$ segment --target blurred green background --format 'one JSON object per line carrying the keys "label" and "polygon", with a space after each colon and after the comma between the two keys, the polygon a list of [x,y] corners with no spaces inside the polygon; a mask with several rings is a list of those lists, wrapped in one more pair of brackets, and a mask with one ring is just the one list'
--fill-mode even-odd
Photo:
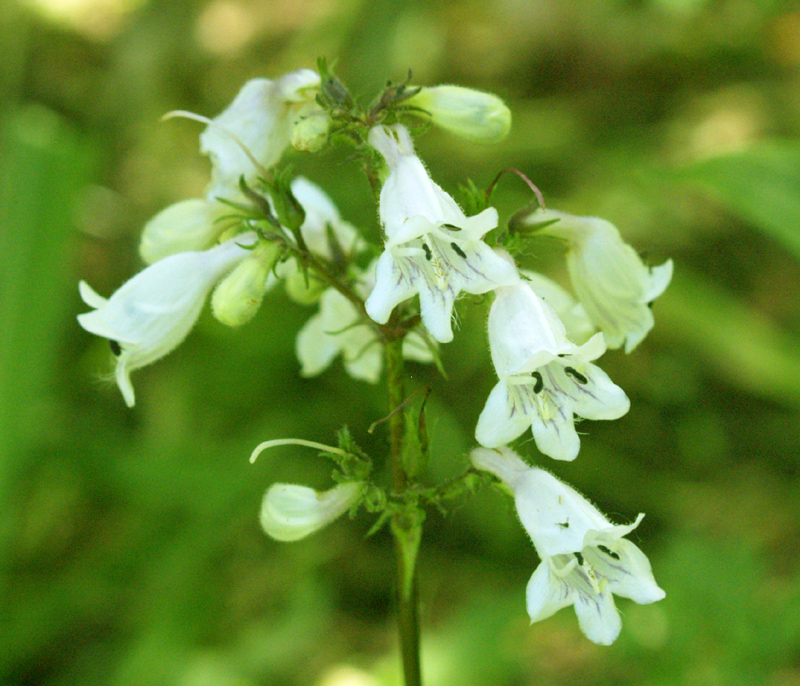
{"label": "blurred green background", "polygon": [[[653,265],[674,258],[675,281],[655,306],[656,328],[634,354],[608,353],[601,364],[632,398],[631,412],[616,422],[587,422],[580,456],[573,464],[546,462],[527,444],[525,454],[573,484],[619,522],[648,513],[633,539],[648,553],[667,600],[644,608],[622,600],[623,634],[612,648],[595,647],[580,635],[572,609],[529,628],[523,590],[537,560],[508,502],[495,492],[482,495],[444,516],[429,516],[421,558],[424,662],[427,685],[800,685],[800,422],[800,5],[768,0],[478,0],[395,2],[388,0],[30,0],[0,4],[0,552],[0,685],[367,686],[399,683],[392,606],[393,550],[386,532],[365,540],[370,518],[343,521],[307,541],[280,545],[263,536],[256,521],[262,491],[274,480],[329,486],[328,466],[311,451],[282,448],[251,466],[246,459],[258,441],[290,435],[329,443],[341,423],[378,459],[386,448],[384,436],[365,429],[385,413],[383,391],[346,378],[338,362],[318,379],[301,380],[293,351],[294,334],[311,313],[274,291],[254,322],[234,332],[206,315],[179,351],[134,376],[138,405],[130,412],[111,383],[109,346],[77,327],[79,278],[107,296],[141,267],[135,248],[143,222],[169,203],[202,194],[209,166],[197,151],[197,124],[157,118],[178,107],[212,116],[224,108],[246,79],[315,65],[318,55],[338,60],[337,71],[354,90],[370,97],[389,78],[400,81],[411,67],[416,84],[456,83],[498,92],[516,117],[511,137],[497,147],[479,148],[431,130],[418,145],[435,178],[452,193],[467,176],[486,186],[501,167],[517,166],[539,185],[550,207],[610,218]],[[494,381],[485,340],[485,308],[472,304],[461,311],[461,333],[443,350],[450,381],[412,364],[413,384],[429,384],[435,480],[462,470],[478,414]],[[328,153],[292,161],[335,198],[347,220],[376,230],[369,190],[353,161]],[[559,274],[563,255],[546,243],[532,244],[527,266]],[[528,200],[524,186],[509,176],[501,183],[498,204],[506,216]]]}

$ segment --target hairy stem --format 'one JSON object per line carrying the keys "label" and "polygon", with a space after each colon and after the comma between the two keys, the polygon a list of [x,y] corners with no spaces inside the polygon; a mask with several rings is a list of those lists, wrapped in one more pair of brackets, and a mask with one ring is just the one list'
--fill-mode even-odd
{"label": "hairy stem", "polygon": [[[421,686],[420,645],[416,559],[421,533],[421,517],[415,516],[417,511],[415,506],[408,511],[394,514],[392,525],[396,548],[398,621],[399,637],[405,682],[405,686]],[[390,417],[389,421],[390,449],[394,495],[405,497],[409,487],[409,479],[403,466],[403,449],[405,422],[403,411],[394,412],[404,401],[405,389],[402,350],[402,336],[388,338],[386,345],[386,362]]]}

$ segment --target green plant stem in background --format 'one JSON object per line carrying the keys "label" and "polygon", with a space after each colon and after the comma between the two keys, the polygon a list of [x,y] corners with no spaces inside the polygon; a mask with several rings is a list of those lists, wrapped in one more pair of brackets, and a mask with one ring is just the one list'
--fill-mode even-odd
{"label": "green plant stem in background", "polygon": [[404,504],[393,516],[391,528],[395,539],[397,574],[398,629],[405,682],[406,686],[421,686],[420,647],[416,558],[422,531],[422,518],[415,502],[408,502],[409,479],[403,464],[403,444],[405,436],[404,411],[400,409],[404,401],[405,390],[402,348],[402,336],[394,336],[388,339],[385,347],[389,409],[390,453],[394,496]]}

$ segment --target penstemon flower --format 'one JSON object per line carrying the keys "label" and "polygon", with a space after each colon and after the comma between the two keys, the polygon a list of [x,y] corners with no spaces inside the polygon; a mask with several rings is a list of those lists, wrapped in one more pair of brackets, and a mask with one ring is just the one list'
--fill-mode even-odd
{"label": "penstemon flower", "polygon": [[626,353],[630,353],[644,338],[655,324],[649,305],[664,292],[672,277],[673,265],[671,259],[657,267],[647,268],[633,248],[624,242],[615,226],[606,220],[592,217],[580,217],[552,210],[537,210],[524,221],[530,225],[546,224],[539,233],[565,239],[568,245],[567,264],[573,288],[591,320],[604,334],[609,348],[625,347]]}
{"label": "penstemon flower", "polygon": [[366,302],[367,313],[378,323],[385,324],[395,306],[419,293],[421,321],[434,338],[443,343],[453,339],[451,320],[454,301],[461,291],[478,294],[518,281],[517,268],[496,253],[480,239],[498,224],[498,216],[495,208],[488,208],[478,215],[467,217],[453,199],[430,179],[422,163],[414,153],[412,141],[407,129],[401,125],[379,126],[371,129],[369,143],[382,154],[390,171],[380,193],[380,216],[386,236],[385,250],[377,262],[376,285]]}
{"label": "penstemon flower", "polygon": [[545,471],[529,466],[507,447],[496,450],[477,448],[470,454],[474,467],[493,473],[513,491],[518,515],[542,561],[532,575],[527,588],[527,609],[532,622],[546,619],[563,607],[574,605],[581,629],[591,641],[607,646],[615,641],[621,631],[621,620],[612,595],[629,598],[642,605],[664,599],[665,593],[655,582],[649,561],[639,548],[624,538],[642,521],[643,513],[630,525],[614,525],[580,494]]}
{"label": "penstemon flower", "polygon": [[217,282],[239,263],[250,255],[250,250],[242,246],[253,246],[256,242],[255,234],[244,234],[205,251],[191,251],[165,257],[142,271],[129,280],[108,299],[101,297],[84,282],[80,282],[80,293],[85,303],[96,309],[78,316],[79,324],[89,332],[109,339],[117,358],[115,377],[127,405],[132,407],[135,402],[134,390],[130,380],[130,372],[156,361],[169,353],[183,341],[197,321],[208,293]]}
{"label": "penstemon flower", "polygon": [[209,155],[212,163],[212,180],[207,192],[207,199],[226,198],[231,199],[239,196],[239,183],[242,176],[249,186],[253,186],[263,171],[275,165],[291,142],[293,126],[303,118],[322,109],[314,102],[320,83],[320,75],[310,69],[300,69],[273,80],[258,78],[247,81],[229,107],[214,119],[200,136],[201,152]]}
{"label": "penstemon flower", "polygon": [[604,353],[605,347],[602,334],[596,334],[580,347],[568,340],[565,329],[555,312],[523,280],[516,285],[497,289],[496,298],[489,313],[489,338],[492,357],[499,381],[490,394],[476,426],[476,438],[482,446],[496,447],[509,443],[530,427],[540,452],[560,460],[572,460],[578,455],[580,443],[574,424],[574,414],[589,419],[617,419],[629,410],[629,401],[624,392],[598,367],[590,362]]}

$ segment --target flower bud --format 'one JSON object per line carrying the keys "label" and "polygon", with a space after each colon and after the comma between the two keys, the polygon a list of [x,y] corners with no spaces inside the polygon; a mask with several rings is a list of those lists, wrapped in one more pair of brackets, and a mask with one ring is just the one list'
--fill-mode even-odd
{"label": "flower bud", "polygon": [[292,271],[287,270],[284,283],[286,292],[290,299],[298,304],[307,306],[317,303],[327,286],[310,272],[306,275],[303,271],[295,266]]}
{"label": "flower bud", "polygon": [[139,251],[145,263],[152,264],[165,257],[183,252],[204,250],[212,246],[222,231],[222,226],[217,220],[230,212],[230,208],[220,203],[210,202],[200,199],[190,199],[173,204],[161,211],[145,225],[142,236]]}
{"label": "flower bud", "polygon": [[291,144],[296,150],[313,153],[321,150],[327,144],[330,126],[330,117],[324,110],[316,110],[298,119],[292,127],[291,136]]}
{"label": "flower bud", "polygon": [[306,486],[277,483],[270,487],[263,498],[260,516],[260,523],[265,532],[274,539],[286,542],[299,540],[321,529],[339,517],[359,502],[364,492],[365,483],[356,481],[340,484],[330,490],[320,493]]}
{"label": "flower bud", "polygon": [[260,306],[267,288],[267,281],[278,252],[277,245],[262,243],[229,274],[217,285],[211,300],[213,314],[218,321],[232,327],[240,326],[248,322],[254,317]]}
{"label": "flower bud", "polygon": [[430,115],[432,123],[466,140],[477,143],[497,143],[504,139],[510,131],[511,123],[511,112],[499,97],[493,94],[453,85],[443,85],[429,88],[422,88],[419,93],[407,100],[405,104],[420,108]]}

